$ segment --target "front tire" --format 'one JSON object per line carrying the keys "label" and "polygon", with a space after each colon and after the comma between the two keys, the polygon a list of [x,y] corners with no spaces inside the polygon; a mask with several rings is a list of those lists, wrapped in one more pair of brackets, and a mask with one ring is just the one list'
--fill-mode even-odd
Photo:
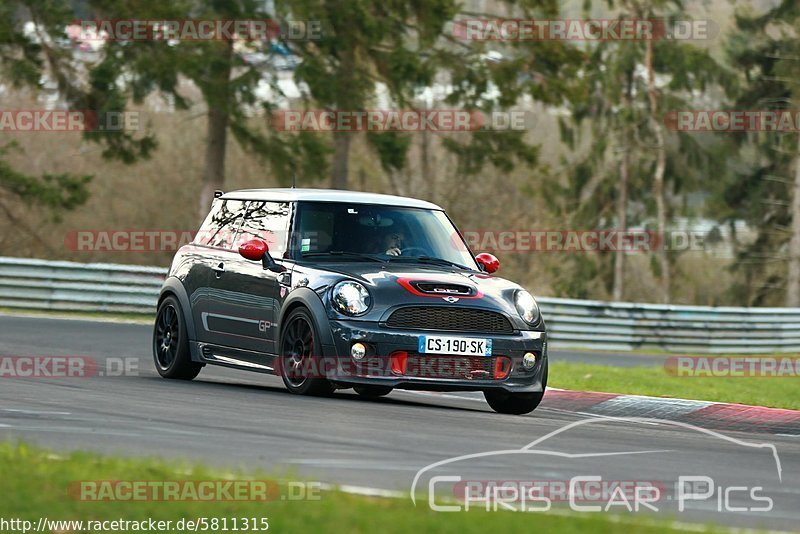
{"label": "front tire", "polygon": [[484,395],[487,402],[492,409],[498,413],[514,415],[521,415],[529,413],[537,408],[544,396],[544,392],[530,393],[510,393],[503,391],[485,391]]}
{"label": "front tire", "polygon": [[311,314],[304,308],[297,308],[289,314],[283,325],[280,338],[280,374],[286,387],[291,393],[303,395],[328,395],[333,392],[334,387],[324,376],[324,368],[319,364],[323,361],[321,357],[321,344]]}
{"label": "front tire", "polygon": [[512,393],[502,390],[490,390],[484,391],[484,395],[487,402],[494,411],[504,414],[517,415],[523,415],[531,412],[536,409],[543,399],[546,389],[549,371],[547,360],[545,360],[542,375],[542,392],[528,393]]}
{"label": "front tire", "polygon": [[165,298],[159,306],[154,327],[152,346],[155,366],[158,372],[162,377],[172,379],[193,380],[198,374],[204,365],[191,360],[187,331],[181,306],[176,297],[170,295]]}

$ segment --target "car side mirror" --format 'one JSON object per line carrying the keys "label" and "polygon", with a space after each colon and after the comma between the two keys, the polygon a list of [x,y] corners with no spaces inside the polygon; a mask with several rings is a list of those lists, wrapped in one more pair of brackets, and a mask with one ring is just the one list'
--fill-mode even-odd
{"label": "car side mirror", "polygon": [[496,272],[499,268],[500,264],[498,259],[493,255],[489,253],[480,253],[474,258],[482,269],[482,270],[490,274]]}
{"label": "car side mirror", "polygon": [[241,244],[238,249],[240,255],[246,259],[253,261],[262,261],[263,268],[278,273],[283,272],[287,269],[276,262],[269,253],[268,245],[263,241],[259,239],[252,239]]}

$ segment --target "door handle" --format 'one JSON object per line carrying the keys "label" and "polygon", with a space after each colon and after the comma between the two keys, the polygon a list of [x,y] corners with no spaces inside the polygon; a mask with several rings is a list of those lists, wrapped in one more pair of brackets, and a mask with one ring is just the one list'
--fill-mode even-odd
{"label": "door handle", "polygon": [[212,267],[212,270],[215,271],[217,279],[218,278],[222,277],[221,276],[225,271],[224,263],[220,262],[219,264],[214,267]]}

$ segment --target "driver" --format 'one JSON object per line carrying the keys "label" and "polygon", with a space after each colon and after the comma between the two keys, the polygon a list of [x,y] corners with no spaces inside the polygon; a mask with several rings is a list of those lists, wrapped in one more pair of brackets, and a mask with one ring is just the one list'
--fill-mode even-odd
{"label": "driver", "polygon": [[384,254],[395,256],[400,256],[403,247],[404,237],[403,233],[398,231],[389,231],[383,234],[381,247]]}

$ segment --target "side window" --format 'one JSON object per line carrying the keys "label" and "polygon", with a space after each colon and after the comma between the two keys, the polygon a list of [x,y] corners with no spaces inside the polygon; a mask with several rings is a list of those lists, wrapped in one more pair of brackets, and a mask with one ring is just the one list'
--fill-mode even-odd
{"label": "side window", "polygon": [[287,249],[288,230],[290,215],[290,203],[285,203],[262,201],[250,201],[248,205],[244,221],[235,243],[236,247],[246,241],[253,239],[259,239],[267,243],[271,255],[276,258],[282,258]]}
{"label": "side window", "polygon": [[235,235],[245,211],[245,202],[238,200],[217,200],[213,205],[211,211],[202,225],[200,230],[195,239],[195,243],[203,245],[228,249],[233,245]]}

